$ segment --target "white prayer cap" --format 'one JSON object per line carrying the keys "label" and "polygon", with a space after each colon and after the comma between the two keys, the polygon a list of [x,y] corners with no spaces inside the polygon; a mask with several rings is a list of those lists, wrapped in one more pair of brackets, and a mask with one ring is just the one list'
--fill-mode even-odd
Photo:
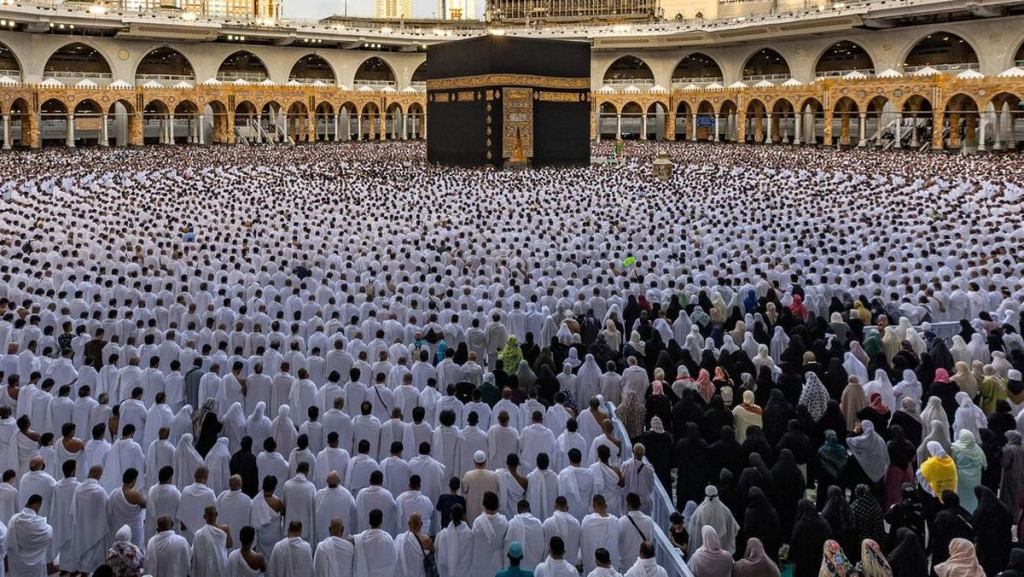
{"label": "white prayer cap", "polygon": [[1017,382],[1022,380],[1022,376],[1019,370],[1012,369],[1008,371],[1008,380]]}
{"label": "white prayer cap", "polygon": [[487,458],[486,454],[483,450],[479,450],[474,453],[473,459],[476,464],[482,464],[486,462]]}

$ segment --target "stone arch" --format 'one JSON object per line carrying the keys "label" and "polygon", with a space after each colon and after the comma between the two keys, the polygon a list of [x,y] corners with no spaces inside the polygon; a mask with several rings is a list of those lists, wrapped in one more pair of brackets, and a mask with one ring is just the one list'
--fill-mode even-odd
{"label": "stone arch", "polygon": [[327,101],[321,101],[317,105],[314,112],[315,122],[315,129],[314,136],[316,140],[322,140],[326,141],[337,140],[337,132],[335,108],[333,104]]}
{"label": "stone arch", "polygon": [[675,139],[680,141],[689,139],[688,127],[690,126],[694,109],[693,104],[685,100],[680,100],[676,102],[675,111]]}
{"label": "stone arch", "polygon": [[744,61],[742,72],[742,78],[744,82],[767,80],[772,81],[789,79],[791,75],[791,69],[788,62],[778,51],[768,47],[764,47],[751,53]]}
{"label": "stone arch", "polygon": [[6,44],[0,41],[0,76],[7,76],[16,80],[20,80],[23,77],[24,71],[20,58],[17,53]]}
{"label": "stone arch", "polygon": [[289,73],[289,82],[297,82],[305,84],[310,84],[318,82],[335,86],[337,85],[337,73],[333,66],[327,59],[320,55],[315,53],[310,53],[299,58],[292,66]]}
{"label": "stone arch", "polygon": [[640,136],[644,140],[651,140],[660,141],[665,139],[667,126],[667,122],[669,118],[668,109],[668,105],[664,102],[660,100],[654,100],[647,105],[644,113]]}
{"label": "stone arch", "polygon": [[720,104],[716,118],[720,121],[716,130],[719,140],[736,141],[738,137],[738,115],[739,109],[737,103],[731,99],[726,99]]}
{"label": "stone arch", "polygon": [[814,97],[808,97],[799,103],[797,115],[799,122],[799,128],[796,132],[800,142],[793,142],[796,144],[816,144],[824,141],[824,121],[825,117],[823,105],[820,100]]}
{"label": "stone arch", "polygon": [[944,144],[949,148],[966,148],[970,150],[976,147],[980,135],[979,128],[980,108],[977,101],[970,95],[962,92],[953,95],[947,101],[943,110],[943,117],[944,123],[943,132]]}
{"label": "stone arch", "polygon": [[300,100],[296,100],[287,106],[287,112],[285,116],[286,122],[286,134],[294,142],[309,142],[312,138],[310,112],[305,102]]}
{"label": "stone arch", "polygon": [[610,138],[614,139],[618,137],[618,116],[619,110],[615,103],[608,101],[603,101],[596,104],[597,116],[597,124],[595,132],[595,138],[598,142],[603,138]]}
{"label": "stone arch", "polygon": [[85,42],[78,41],[66,44],[51,53],[44,66],[43,73],[44,78],[55,78],[72,85],[84,79],[99,80],[109,82],[112,78],[112,69],[109,61],[99,49]]}
{"label": "stone arch", "polygon": [[373,56],[363,61],[356,70],[353,79],[354,88],[366,86],[372,88],[395,87],[397,84],[397,75],[393,66],[386,60],[379,56]]}
{"label": "stone arch", "polygon": [[418,102],[414,102],[407,107],[407,115],[408,119],[406,123],[407,137],[411,139],[419,139],[423,137],[423,132],[425,125],[425,116],[423,106]]}
{"label": "stone arch", "polygon": [[895,140],[897,133],[903,131],[899,125],[902,121],[897,116],[893,103],[885,95],[876,95],[865,103],[863,111],[866,115],[866,128],[867,140],[879,147],[885,146],[889,142]]}
{"label": "stone arch", "polygon": [[403,109],[400,103],[396,102],[391,102],[387,107],[385,111],[384,125],[384,133],[383,137],[387,139],[399,139],[402,132],[401,126],[403,115]]}
{"label": "stone arch", "polygon": [[380,109],[376,102],[370,101],[363,104],[359,112],[359,120],[357,128],[359,129],[358,138],[370,140],[379,139],[382,125]]}
{"label": "stone arch", "polygon": [[631,85],[644,86],[654,85],[654,73],[646,61],[633,55],[628,54],[618,58],[607,67],[602,77],[602,84],[627,86]]}
{"label": "stone arch", "polygon": [[841,40],[822,49],[816,58],[814,74],[815,78],[835,76],[842,76],[848,73],[855,71],[870,75],[876,73],[874,60],[869,52],[860,44],[847,40]]}
{"label": "stone arch", "polygon": [[65,102],[57,98],[49,98],[40,105],[39,112],[40,125],[39,129],[41,142],[52,141],[62,141],[67,145],[73,144],[74,140],[73,129],[73,124],[69,122],[69,108]]}
{"label": "stone arch", "polygon": [[770,143],[781,143],[788,144],[794,141],[796,129],[796,120],[795,107],[789,99],[785,98],[777,98],[771,104],[770,130],[768,130],[768,136]]}
{"label": "stone arch", "polygon": [[216,79],[222,82],[233,82],[241,80],[251,83],[259,83],[269,78],[269,69],[261,58],[249,50],[239,50],[230,54],[222,60],[217,72]]}
{"label": "stone arch", "polygon": [[134,81],[137,86],[141,86],[148,82],[157,82],[166,87],[171,87],[183,81],[194,85],[196,81],[195,69],[188,57],[179,51],[167,46],[162,46],[151,49],[141,58],[135,70]]}
{"label": "stone arch", "polygon": [[1024,40],[1019,45],[1013,57],[1013,61],[1010,65],[1013,66],[1024,68]]}
{"label": "stone arch", "polygon": [[417,66],[412,75],[410,85],[418,89],[425,89],[427,77],[427,62],[425,61]]}
{"label": "stone arch", "polygon": [[623,104],[619,112],[621,130],[620,133],[621,138],[626,139],[638,140],[641,138],[642,124],[642,119],[644,115],[644,108],[638,101],[630,101]]}
{"label": "stone arch", "polygon": [[930,67],[940,70],[952,70],[979,69],[979,60],[977,51],[971,43],[959,35],[943,31],[935,31],[920,38],[910,46],[901,61],[904,73],[912,73],[925,67]]}
{"label": "stone arch", "polygon": [[233,116],[233,111],[229,111],[225,103],[217,99],[213,99],[202,105],[202,117],[200,131],[200,142],[208,142],[212,144],[230,143],[234,141],[231,123]]}
{"label": "stone arch", "polygon": [[1018,127],[1024,126],[1024,98],[1020,94],[1008,92],[1001,92],[991,97],[984,107],[984,116],[983,121],[991,125],[987,133],[992,140],[991,149],[996,150],[1014,149],[1018,148],[1017,143],[1024,139],[1019,134]]}
{"label": "stone arch", "polygon": [[11,146],[32,147],[37,146],[37,135],[38,127],[36,115],[32,113],[32,109],[27,99],[18,97],[4,110],[11,118],[11,142],[4,142],[5,146]]}
{"label": "stone arch", "polygon": [[[849,146],[855,141],[859,144],[860,141],[859,130],[860,107],[857,102],[848,96],[845,96],[837,100],[833,108],[833,117],[831,134],[835,134],[838,132],[838,144],[841,146]],[[838,131],[834,130],[838,123]]]}
{"label": "stone arch", "polygon": [[712,57],[700,52],[695,52],[684,57],[677,62],[672,73],[672,84],[682,86],[693,84],[700,86],[714,82],[724,83],[724,73],[718,62]]}
{"label": "stone arch", "polygon": [[143,144],[169,144],[173,139],[172,118],[173,120],[172,108],[165,101],[158,99],[152,99],[146,103],[143,109]]}

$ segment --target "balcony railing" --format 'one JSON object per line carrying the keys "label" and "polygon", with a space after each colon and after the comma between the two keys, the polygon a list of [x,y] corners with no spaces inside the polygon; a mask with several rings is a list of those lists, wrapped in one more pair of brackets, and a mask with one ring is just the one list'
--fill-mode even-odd
{"label": "balcony railing", "polygon": [[243,80],[252,83],[258,83],[265,80],[269,77],[266,73],[256,72],[218,72],[216,79],[222,82],[234,82],[238,80]]}
{"label": "balcony railing", "polygon": [[844,77],[845,76],[852,73],[857,72],[861,73],[867,76],[873,76],[876,72],[874,68],[864,68],[860,69],[852,69],[832,70],[816,72],[815,79]]}
{"label": "balcony railing", "polygon": [[943,72],[959,72],[967,70],[974,70],[976,71],[980,69],[979,63],[945,63],[941,64],[932,64],[909,66],[904,66],[902,71],[906,74],[913,74],[923,69],[930,68]]}
{"label": "balcony railing", "polygon": [[742,78],[743,83],[754,82],[759,82],[765,80],[774,82],[777,81],[785,81],[791,78],[791,73],[776,73],[774,74],[744,75]]}

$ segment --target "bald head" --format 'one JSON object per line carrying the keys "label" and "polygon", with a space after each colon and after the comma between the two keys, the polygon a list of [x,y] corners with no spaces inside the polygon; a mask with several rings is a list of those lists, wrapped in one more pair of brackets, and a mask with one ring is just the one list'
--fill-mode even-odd
{"label": "bald head", "polygon": [[344,525],[343,520],[339,517],[333,517],[330,522],[329,530],[332,537],[336,537],[341,538],[344,534]]}

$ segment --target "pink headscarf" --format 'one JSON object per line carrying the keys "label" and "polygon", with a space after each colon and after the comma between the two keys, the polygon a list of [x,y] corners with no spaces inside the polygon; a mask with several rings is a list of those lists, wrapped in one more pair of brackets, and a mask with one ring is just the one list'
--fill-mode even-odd
{"label": "pink headscarf", "polygon": [[943,368],[938,368],[935,372],[934,382],[941,383],[949,383],[949,375],[947,370]]}
{"label": "pink headscarf", "polygon": [[705,369],[701,369],[696,383],[698,392],[705,402],[709,404],[716,391],[714,384],[711,381],[709,372]]}
{"label": "pink headscarf", "polygon": [[663,395],[663,384],[661,380],[656,380],[651,383],[652,391],[652,395]]}

